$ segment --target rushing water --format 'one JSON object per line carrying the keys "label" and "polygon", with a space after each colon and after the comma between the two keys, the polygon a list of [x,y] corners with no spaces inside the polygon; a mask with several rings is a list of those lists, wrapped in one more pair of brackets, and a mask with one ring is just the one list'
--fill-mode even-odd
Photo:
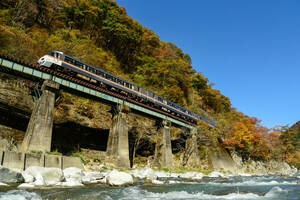
{"label": "rushing water", "polygon": [[63,200],[67,199],[86,200],[112,200],[116,199],[129,200],[139,200],[146,199],[153,200],[164,199],[168,200],[175,199],[219,199],[250,199],[269,200],[273,199],[280,200],[300,200],[300,175],[292,177],[268,176],[236,177],[230,177],[225,179],[217,178],[205,178],[199,182],[184,182],[179,179],[161,179],[165,184],[154,186],[140,181],[136,182],[134,186],[126,187],[111,187],[99,184],[78,188],[40,189],[21,190],[11,187],[0,187],[0,200],[30,200],[51,199]]}

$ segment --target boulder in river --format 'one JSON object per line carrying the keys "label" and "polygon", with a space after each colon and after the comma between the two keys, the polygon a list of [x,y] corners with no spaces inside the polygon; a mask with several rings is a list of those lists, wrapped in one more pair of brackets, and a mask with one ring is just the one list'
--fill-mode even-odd
{"label": "boulder in river", "polygon": [[97,183],[101,183],[102,181],[103,178],[104,180],[104,175],[102,173],[98,172],[85,172],[84,174],[86,175],[82,177],[82,181],[84,184]]}
{"label": "boulder in river", "polygon": [[19,185],[18,188],[33,188],[36,186],[32,183],[23,183]]}
{"label": "boulder in river", "polygon": [[38,186],[44,186],[55,185],[60,182],[64,180],[64,178],[62,170],[58,168],[47,168],[36,166],[30,166],[32,167],[28,167],[23,173],[23,174],[26,178],[26,182],[29,182],[30,176],[34,177],[34,184]]}
{"label": "boulder in river", "polygon": [[107,176],[106,181],[108,182],[106,183],[112,186],[116,186],[131,185],[133,184],[133,179],[132,175],[129,174],[124,172],[121,172],[114,170]]}
{"label": "boulder in river", "polygon": [[69,185],[81,185],[82,183],[82,179],[84,175],[83,171],[81,171],[83,170],[78,168],[72,167],[68,168],[67,168],[63,170],[63,172],[66,182],[70,182],[65,184]]}
{"label": "boulder in river", "polygon": [[24,179],[21,173],[13,171],[7,168],[3,167],[0,166],[0,182],[7,183],[23,183],[24,181]]}
{"label": "boulder in river", "polygon": [[202,179],[204,175],[202,173],[192,172],[187,172],[183,174],[178,175],[180,176],[178,177],[185,179],[198,180]]}

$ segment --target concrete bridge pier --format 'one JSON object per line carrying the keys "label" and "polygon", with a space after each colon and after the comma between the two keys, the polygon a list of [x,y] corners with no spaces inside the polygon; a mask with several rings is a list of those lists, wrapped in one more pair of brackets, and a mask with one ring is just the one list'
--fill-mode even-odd
{"label": "concrete bridge pier", "polygon": [[27,128],[26,133],[21,146],[20,149],[21,152],[28,152],[32,150],[46,152],[52,151],[51,150],[52,131],[54,114],[55,95],[59,88],[59,84],[49,80],[45,80],[42,87],[43,92],[41,96],[37,101],[34,106],[29,123]]}
{"label": "concrete bridge pier", "polygon": [[106,163],[109,164],[116,166],[114,167],[130,168],[129,151],[128,130],[127,120],[127,116],[129,109],[126,108],[122,105],[120,105],[113,110],[116,111],[114,116],[113,117],[109,134],[106,153]]}
{"label": "concrete bridge pier", "polygon": [[154,162],[154,166],[162,168],[173,168],[173,160],[171,143],[170,132],[171,122],[166,120],[164,120],[159,123],[159,130],[157,133],[157,140],[155,149]]}
{"label": "concrete bridge pier", "polygon": [[198,167],[199,165],[200,159],[199,155],[198,142],[197,144],[198,134],[197,129],[188,129],[186,130],[187,138],[185,146],[185,150],[184,154],[183,161],[182,165],[185,166],[187,165],[193,167]]}

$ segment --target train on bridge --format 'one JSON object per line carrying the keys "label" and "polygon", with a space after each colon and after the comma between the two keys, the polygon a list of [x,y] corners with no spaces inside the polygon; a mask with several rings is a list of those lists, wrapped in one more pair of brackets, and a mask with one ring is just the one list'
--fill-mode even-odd
{"label": "train on bridge", "polygon": [[38,64],[45,67],[50,68],[75,77],[83,79],[105,89],[116,93],[135,100],[144,104],[163,111],[177,117],[196,125],[198,120],[206,121],[210,126],[215,126],[214,123],[201,116],[166,99],[150,91],[145,90],[145,89],[102,70],[63,53],[58,51],[53,51],[48,54],[42,57],[38,60]]}

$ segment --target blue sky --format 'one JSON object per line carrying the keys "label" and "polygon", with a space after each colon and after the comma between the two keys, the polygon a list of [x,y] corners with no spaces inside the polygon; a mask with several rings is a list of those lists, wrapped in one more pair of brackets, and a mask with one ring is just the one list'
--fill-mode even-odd
{"label": "blue sky", "polygon": [[194,68],[209,78],[210,82],[215,83],[214,87],[230,98],[233,106],[245,114],[262,120],[262,124],[270,128],[276,125],[292,125],[300,119],[300,1],[296,0],[205,0],[191,0],[187,1],[173,0],[117,0],[118,4],[126,8],[128,15],[137,20],[144,26],[152,30],[159,35],[161,40],[173,42],[186,53],[191,56]]}

